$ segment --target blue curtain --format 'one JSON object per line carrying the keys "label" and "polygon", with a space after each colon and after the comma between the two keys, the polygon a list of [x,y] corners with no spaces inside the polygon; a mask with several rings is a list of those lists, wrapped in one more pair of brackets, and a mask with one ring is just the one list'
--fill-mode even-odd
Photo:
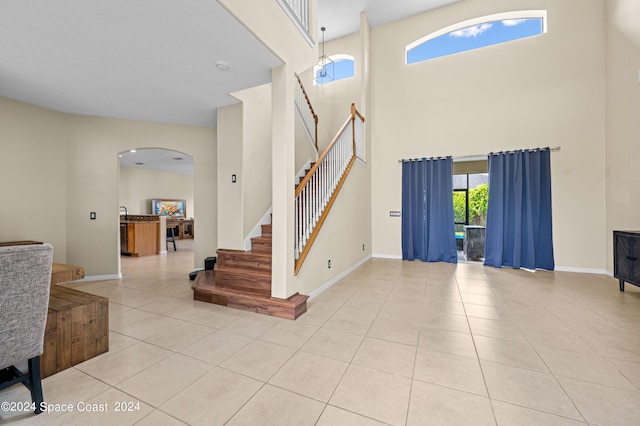
{"label": "blue curtain", "polygon": [[554,258],[552,238],[552,213],[551,198],[550,153],[549,149],[528,150],[505,153],[489,154],[489,186],[485,249],[485,265],[498,267],[507,266],[518,268],[554,270]]}
{"label": "blue curtain", "polygon": [[427,159],[402,161],[402,242],[403,260],[419,260],[431,262],[443,261],[457,264],[453,202],[452,157],[437,159]]}

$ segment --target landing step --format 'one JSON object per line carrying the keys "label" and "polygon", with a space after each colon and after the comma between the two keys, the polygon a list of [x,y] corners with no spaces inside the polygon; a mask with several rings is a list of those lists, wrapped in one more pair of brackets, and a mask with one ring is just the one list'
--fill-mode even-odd
{"label": "landing step", "polygon": [[306,303],[308,296],[301,295],[297,293],[287,299],[282,299],[271,297],[269,292],[263,290],[251,289],[243,289],[221,285],[217,285],[215,281],[215,271],[211,270],[205,270],[199,272],[192,287],[194,294],[194,300],[206,302],[243,310],[294,320],[306,312],[307,308]]}

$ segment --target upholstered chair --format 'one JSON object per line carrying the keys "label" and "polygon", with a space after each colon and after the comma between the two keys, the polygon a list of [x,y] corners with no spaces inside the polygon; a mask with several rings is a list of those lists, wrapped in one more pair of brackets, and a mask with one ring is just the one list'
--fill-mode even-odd
{"label": "upholstered chair", "polygon": [[[43,352],[44,334],[49,302],[53,247],[46,243],[7,245],[0,244],[0,390],[19,383],[24,384],[30,391],[36,414],[40,414],[43,397],[40,369],[40,356]],[[16,366],[27,361],[29,373],[22,373]]]}

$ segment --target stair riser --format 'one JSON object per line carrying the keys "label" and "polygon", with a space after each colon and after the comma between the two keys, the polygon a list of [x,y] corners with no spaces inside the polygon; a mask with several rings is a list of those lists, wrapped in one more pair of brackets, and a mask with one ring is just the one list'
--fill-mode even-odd
{"label": "stair riser", "polygon": [[252,251],[258,253],[272,253],[272,245],[271,241],[253,241],[252,239]]}
{"label": "stair riser", "polygon": [[248,253],[241,255],[219,255],[218,262],[218,268],[226,268],[247,269],[253,271],[258,271],[271,272],[271,259],[260,256],[253,256]]}
{"label": "stair riser", "polygon": [[270,224],[266,225],[261,225],[262,233],[262,237],[272,237],[272,225]]}
{"label": "stair riser", "polygon": [[267,291],[271,292],[271,281],[270,277],[259,277],[244,275],[240,271],[239,273],[222,271],[216,271],[216,276],[215,280],[217,285],[233,287],[239,289],[251,289]]}

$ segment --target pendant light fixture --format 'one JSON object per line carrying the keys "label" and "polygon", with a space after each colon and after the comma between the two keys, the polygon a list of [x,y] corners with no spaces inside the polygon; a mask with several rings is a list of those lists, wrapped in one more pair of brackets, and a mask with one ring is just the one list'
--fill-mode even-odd
{"label": "pendant light fixture", "polygon": [[319,58],[319,69],[316,73],[315,81],[319,84],[329,82],[334,80],[334,61],[327,57],[325,53],[325,35],[326,27],[321,27],[322,34],[321,49],[321,55]]}

